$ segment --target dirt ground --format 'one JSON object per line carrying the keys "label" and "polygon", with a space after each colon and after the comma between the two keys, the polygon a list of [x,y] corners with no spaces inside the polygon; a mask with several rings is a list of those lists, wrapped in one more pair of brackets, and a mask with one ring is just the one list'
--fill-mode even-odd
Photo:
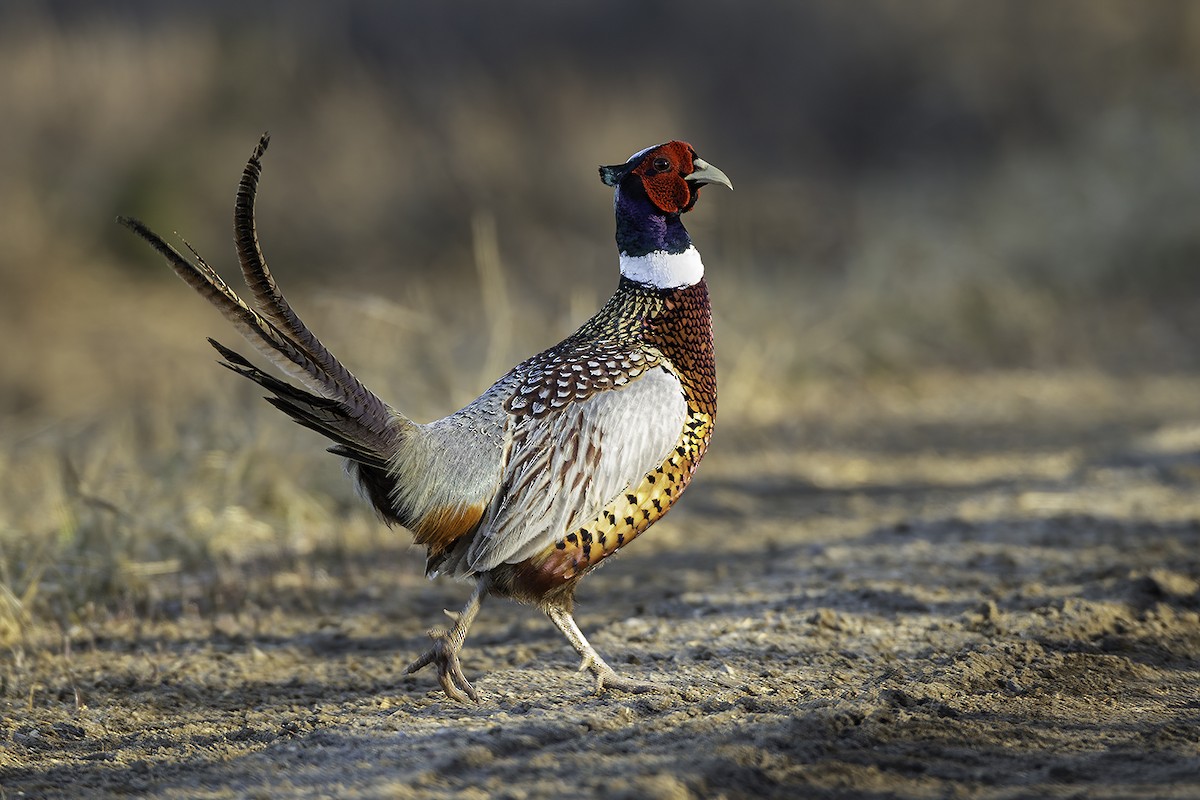
{"label": "dirt ground", "polygon": [[[1200,383],[1191,377],[1120,380],[1086,375],[999,374],[824,385],[798,393],[794,405],[763,411],[766,421],[720,429],[694,487],[669,518],[582,584],[578,620],[600,652],[623,673],[669,686],[660,694],[595,693],[565,642],[539,614],[503,601],[486,603],[464,650],[464,667],[484,699],[472,708],[447,702],[429,671],[405,678],[403,667],[426,646],[424,631],[468,594],[466,585],[425,582],[419,555],[398,531],[394,546],[347,557],[242,565],[236,582],[222,576],[223,608],[187,604],[149,616],[119,612],[4,654],[0,733],[0,798],[108,795],[167,797],[836,797],[1197,797],[1200,789]],[[207,575],[182,575],[171,579],[204,583]]]}

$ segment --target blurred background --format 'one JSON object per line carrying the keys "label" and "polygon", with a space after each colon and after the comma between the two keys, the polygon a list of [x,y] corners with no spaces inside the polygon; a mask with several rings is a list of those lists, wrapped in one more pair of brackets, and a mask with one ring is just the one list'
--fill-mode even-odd
{"label": "blurred background", "polygon": [[292,484],[258,477],[293,440],[255,393],[215,367],[203,337],[238,338],[113,217],[132,214],[166,235],[177,231],[229,277],[237,275],[229,225],[238,176],[262,131],[273,134],[258,202],[260,239],[278,279],[304,317],[365,382],[420,420],[441,416],[469,400],[515,360],[551,344],[589,315],[616,285],[610,197],[595,170],[652,143],[680,137],[733,178],[736,193],[709,189],[689,220],[715,294],[725,430],[786,430],[808,382],[849,382],[938,371],[961,375],[1000,370],[1124,375],[1193,372],[1200,366],[1200,6],[1188,0],[683,2],[550,3],[72,2],[0,5],[0,332],[8,344],[0,361],[0,474],[7,497],[0,527],[0,581],[12,610],[99,580],[127,588],[140,576],[225,552],[212,537],[228,535],[242,548],[259,528],[303,538],[305,507],[318,519],[343,520],[350,492],[312,499],[311,490],[338,468],[299,430],[294,451],[315,453]]}

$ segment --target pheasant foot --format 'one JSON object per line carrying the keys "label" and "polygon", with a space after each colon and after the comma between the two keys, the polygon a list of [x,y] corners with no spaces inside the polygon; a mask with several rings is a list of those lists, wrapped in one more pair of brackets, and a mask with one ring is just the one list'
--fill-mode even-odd
{"label": "pheasant foot", "polygon": [[673,691],[672,687],[662,684],[623,677],[594,652],[590,655],[584,655],[578,671],[590,670],[596,678],[595,694],[601,694],[607,687],[633,693],[669,692]]}
{"label": "pheasant foot", "polygon": [[464,704],[470,701],[480,703],[480,697],[463,672],[458,655],[462,646],[461,641],[456,641],[452,631],[436,628],[428,632],[434,643],[432,647],[406,667],[405,674],[413,674],[431,663],[437,667],[438,680],[445,694],[451,699]]}
{"label": "pheasant foot", "polygon": [[468,680],[462,670],[459,656],[468,631],[478,611],[487,588],[487,580],[481,579],[464,608],[459,613],[445,612],[456,622],[451,629],[434,628],[428,633],[434,642],[433,646],[406,667],[404,674],[412,674],[431,664],[437,668],[439,683],[448,698],[461,703],[480,702],[479,694]]}
{"label": "pheasant foot", "polygon": [[559,607],[553,606],[546,609],[545,613],[566,637],[582,658],[579,671],[589,670],[596,678],[595,692],[600,695],[607,687],[635,693],[660,692],[674,691],[669,686],[622,677],[600,657],[581,632],[570,613]]}

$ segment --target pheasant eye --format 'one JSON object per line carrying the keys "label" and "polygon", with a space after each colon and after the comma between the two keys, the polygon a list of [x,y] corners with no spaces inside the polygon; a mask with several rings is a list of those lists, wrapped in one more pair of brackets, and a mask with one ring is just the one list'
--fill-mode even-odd
{"label": "pheasant eye", "polygon": [[660,157],[653,160],[652,165],[654,170],[661,173],[669,171],[671,167],[669,160],[665,158]]}

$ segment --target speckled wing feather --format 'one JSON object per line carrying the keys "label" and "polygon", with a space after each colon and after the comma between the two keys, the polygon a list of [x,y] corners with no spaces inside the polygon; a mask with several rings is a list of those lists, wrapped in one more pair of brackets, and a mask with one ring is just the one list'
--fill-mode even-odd
{"label": "speckled wing feather", "polygon": [[497,503],[489,520],[477,533],[465,558],[470,569],[478,572],[531,557],[567,534],[572,528],[597,515],[607,503],[658,465],[677,444],[688,413],[678,378],[664,368],[650,368],[622,387],[596,392],[585,399],[564,403],[541,415],[513,416],[512,432]]}

